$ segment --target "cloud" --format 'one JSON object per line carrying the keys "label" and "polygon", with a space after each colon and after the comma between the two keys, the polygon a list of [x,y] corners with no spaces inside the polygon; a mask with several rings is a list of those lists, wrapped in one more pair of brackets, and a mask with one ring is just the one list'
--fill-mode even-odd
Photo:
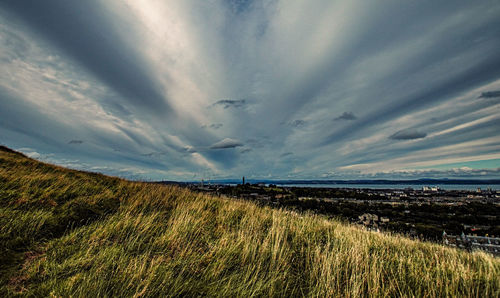
{"label": "cloud", "polygon": [[158,157],[162,156],[166,154],[165,152],[149,152],[151,153],[141,154],[141,156],[152,157]]}
{"label": "cloud", "polygon": [[69,144],[81,144],[85,141],[79,140],[72,140],[67,143]]}
{"label": "cloud", "polygon": [[396,170],[367,173],[362,173],[355,171],[339,171],[335,172],[333,171],[325,173],[320,176],[325,179],[398,179],[405,180],[429,178],[440,179],[444,178],[461,179],[500,179],[500,168],[486,169],[480,169],[482,168],[475,169],[467,167],[457,167],[459,168],[441,169],[430,169]]}
{"label": "cloud", "polygon": [[398,140],[408,140],[424,138],[428,135],[426,134],[414,129],[406,129],[398,131],[389,137],[389,139]]}
{"label": "cloud", "polygon": [[196,149],[191,146],[187,146],[183,148],[184,151],[188,153],[196,153],[197,151]]}
{"label": "cloud", "polygon": [[[147,68],[138,48],[129,43],[120,32],[116,30],[118,19],[113,20],[107,13],[106,8],[100,4],[87,2],[69,3],[65,1],[52,0],[45,2],[34,1],[27,6],[17,1],[6,1],[2,4],[25,21],[36,31],[55,44],[68,55],[74,58],[86,69],[95,75],[121,95],[123,100],[136,108],[145,110],[156,115],[170,113],[171,109],[168,104],[164,93],[158,85],[157,80]],[[134,30],[127,25],[128,30]]]}
{"label": "cloud", "polygon": [[228,0],[226,1],[231,11],[236,14],[240,14],[246,11],[251,8],[251,7],[254,2],[253,0]]}
{"label": "cloud", "polygon": [[215,143],[208,148],[212,149],[226,149],[239,147],[244,145],[239,141],[234,139],[228,138],[226,138],[222,140],[216,143]]}
{"label": "cloud", "polygon": [[16,150],[19,151],[26,155],[27,156],[31,158],[38,159],[41,157],[41,154],[35,151],[34,149],[30,148],[20,148]]}
{"label": "cloud", "polygon": [[358,118],[351,112],[344,112],[343,114],[334,119],[335,120],[354,120]]}
{"label": "cloud", "polygon": [[495,98],[500,97],[500,91],[490,91],[486,92],[482,92],[480,96],[478,97],[481,98]]}
{"label": "cloud", "polygon": [[469,178],[483,178],[494,177],[498,179],[500,176],[500,168],[492,169],[474,169],[467,167],[459,167],[461,168],[442,169],[430,169],[408,170],[402,170],[383,172],[375,173],[365,176],[378,179],[382,179],[386,178],[393,179],[396,177],[398,179],[409,179],[432,178],[460,178],[464,179]]}
{"label": "cloud", "polygon": [[[274,0],[270,1],[235,0],[213,1],[124,1],[114,0],[71,3],[60,0],[33,1],[29,6],[20,1],[0,1],[0,133],[2,143],[12,148],[31,147],[43,157],[52,152],[54,162],[94,166],[111,175],[113,169],[131,169],[149,179],[190,179],[208,169],[215,175],[238,176],[249,173],[257,177],[286,177],[291,173],[308,179],[346,165],[375,164],[373,171],[419,167],[437,160],[464,159],[500,152],[498,101],[477,98],[497,99],[500,87],[500,7],[486,1],[449,3],[432,1],[419,2],[418,10],[412,3],[314,0],[303,6],[299,1]],[[280,159],[279,154],[293,151],[298,158]],[[74,137],[85,141],[84,145],[67,145]],[[228,135],[240,141],[219,144]],[[212,144],[217,149],[239,147],[234,150],[210,150]],[[362,175],[357,173],[334,172],[340,175]],[[410,127],[419,129],[415,131],[398,131]],[[251,155],[253,162],[242,162]],[[404,141],[419,137],[418,142]]]}
{"label": "cloud", "polygon": [[285,157],[293,155],[293,152],[286,152],[284,153],[283,153],[279,156],[281,157]]}
{"label": "cloud", "polygon": [[209,125],[205,124],[200,127],[202,128],[211,128],[216,130],[223,127],[223,124],[221,123],[213,123]]}
{"label": "cloud", "polygon": [[224,124],[218,123],[214,123],[209,126],[209,127],[214,129],[218,129],[224,126],[222,125]]}
{"label": "cloud", "polygon": [[307,124],[307,121],[300,119],[296,120],[295,120],[289,123],[289,125],[296,128],[304,126]]}
{"label": "cloud", "polygon": [[243,149],[239,152],[242,154],[247,153],[252,151],[252,149],[250,148],[247,148]]}
{"label": "cloud", "polygon": [[244,99],[239,100],[223,99],[225,100],[220,100],[214,103],[212,106],[222,106],[225,108],[223,109],[234,108],[239,108],[244,107],[247,105],[247,101]]}

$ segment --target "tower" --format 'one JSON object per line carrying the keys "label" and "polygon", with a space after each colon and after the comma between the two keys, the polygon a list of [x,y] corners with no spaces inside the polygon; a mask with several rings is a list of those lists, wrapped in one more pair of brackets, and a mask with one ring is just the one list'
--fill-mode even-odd
{"label": "tower", "polygon": [[243,175],[242,181],[242,185],[245,185],[245,178]]}

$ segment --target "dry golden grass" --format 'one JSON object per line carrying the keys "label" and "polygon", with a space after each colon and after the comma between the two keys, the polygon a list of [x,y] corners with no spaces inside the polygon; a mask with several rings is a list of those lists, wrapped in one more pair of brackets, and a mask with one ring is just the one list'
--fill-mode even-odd
{"label": "dry golden grass", "polygon": [[93,297],[106,296],[280,296],[349,297],[372,296],[461,296],[496,297],[500,296],[499,259],[480,252],[470,253],[428,243],[411,240],[402,236],[370,232],[319,216],[261,207],[249,202],[211,196],[176,187],[132,182],[106,176],[69,170],[40,163],[14,153],[0,150],[0,227],[2,278],[1,291],[4,295],[67,296]]}

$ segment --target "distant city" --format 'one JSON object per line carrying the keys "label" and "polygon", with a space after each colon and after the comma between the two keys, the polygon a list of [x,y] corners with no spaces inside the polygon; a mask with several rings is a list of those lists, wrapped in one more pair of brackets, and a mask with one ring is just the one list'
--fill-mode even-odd
{"label": "distant city", "polygon": [[167,184],[173,183],[182,185],[196,191],[205,192],[237,199],[251,200],[261,205],[288,209],[299,212],[305,211],[312,212],[343,220],[376,232],[386,231],[404,234],[413,238],[437,242],[469,250],[478,249],[500,255],[500,180],[436,180],[432,179],[408,181],[381,180],[345,181],[263,181],[247,180],[243,177],[239,182],[235,180],[213,181],[203,181],[189,183],[161,182]]}
{"label": "distant city", "polygon": [[[425,187],[434,189],[438,188],[442,190],[476,190],[479,188],[485,189],[500,190],[500,179],[494,179],[481,180],[477,179],[427,179],[405,180],[277,180],[255,179],[247,179],[243,183],[260,184],[268,185],[271,184],[287,187],[306,187],[329,188],[333,187],[338,188],[361,188],[384,189],[399,189],[412,188],[416,189]],[[241,184],[243,179],[204,179],[197,181],[190,181],[185,183],[190,184],[195,184],[199,183],[208,185],[212,184],[217,185],[232,185]],[[164,181],[171,183],[177,183],[184,184],[184,182]]]}

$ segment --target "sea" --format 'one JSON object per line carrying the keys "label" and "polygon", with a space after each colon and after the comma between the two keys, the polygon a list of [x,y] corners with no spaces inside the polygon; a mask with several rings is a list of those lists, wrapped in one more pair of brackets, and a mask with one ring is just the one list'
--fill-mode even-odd
{"label": "sea", "polygon": [[420,189],[424,186],[434,187],[438,187],[444,190],[462,190],[475,191],[479,188],[482,190],[486,190],[490,189],[496,191],[500,190],[500,184],[490,184],[492,185],[484,184],[479,185],[469,184],[432,184],[428,185],[418,184],[278,184],[278,186],[289,187],[300,187],[323,188],[343,188],[364,189],[362,188],[371,189],[406,189],[404,188]]}

